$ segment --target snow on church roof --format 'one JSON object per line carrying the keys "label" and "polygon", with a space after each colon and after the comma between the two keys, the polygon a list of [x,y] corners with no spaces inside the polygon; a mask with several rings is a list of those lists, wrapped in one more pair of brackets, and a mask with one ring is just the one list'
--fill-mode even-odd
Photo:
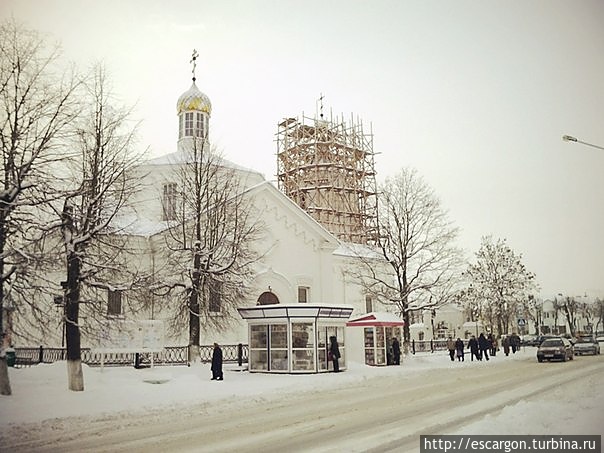
{"label": "snow on church roof", "polygon": [[357,258],[362,258],[380,260],[384,259],[383,255],[380,254],[378,250],[369,246],[362,244],[358,244],[347,242],[341,242],[341,243],[334,253],[336,255]]}
{"label": "snow on church roof", "polygon": [[395,326],[403,326],[405,322],[395,315],[391,313],[387,312],[370,312],[353,319],[346,323],[346,327],[367,326],[384,326],[388,327]]}
{"label": "snow on church roof", "polygon": [[[172,153],[167,154],[154,158],[148,160],[144,165],[160,166],[161,165],[180,165],[193,162],[191,153],[181,151],[177,151]],[[256,170],[241,166],[233,162],[223,158],[218,158],[216,163],[226,168],[230,168],[250,173],[256,173],[260,175],[262,174]]]}

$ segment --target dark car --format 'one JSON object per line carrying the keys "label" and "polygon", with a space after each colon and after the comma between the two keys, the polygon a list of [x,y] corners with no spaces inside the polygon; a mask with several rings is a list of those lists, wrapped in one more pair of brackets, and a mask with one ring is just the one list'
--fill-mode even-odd
{"label": "dark car", "polygon": [[560,338],[559,336],[555,335],[540,335],[539,337],[538,335],[536,342],[536,346],[542,345],[540,344],[547,339],[555,339]]}
{"label": "dark car", "polygon": [[538,346],[539,344],[539,337],[536,335],[525,335],[522,337],[521,344],[523,346]]}
{"label": "dark car", "polygon": [[595,337],[591,336],[579,336],[576,341],[574,345],[575,354],[579,355],[586,354],[594,354],[592,355],[600,354],[600,346],[598,342]]}
{"label": "dark car", "polygon": [[560,337],[556,338],[552,338],[546,339],[542,342],[537,351],[537,358],[538,362],[542,362],[544,360],[560,360],[562,361],[573,360],[574,356],[574,348],[571,342],[565,338]]}

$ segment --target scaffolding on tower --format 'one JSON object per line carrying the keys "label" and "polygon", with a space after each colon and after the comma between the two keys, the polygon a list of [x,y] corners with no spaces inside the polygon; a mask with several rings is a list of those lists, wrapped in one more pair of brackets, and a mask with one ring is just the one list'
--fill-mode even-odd
{"label": "scaffolding on tower", "polygon": [[366,133],[360,120],[351,116],[347,123],[342,117],[334,118],[330,114],[330,120],[324,120],[322,112],[320,116],[312,118],[304,116],[283,119],[278,125],[277,142],[278,187],[283,192],[330,232],[343,241],[359,244],[373,244],[377,236],[377,200],[372,131]]}

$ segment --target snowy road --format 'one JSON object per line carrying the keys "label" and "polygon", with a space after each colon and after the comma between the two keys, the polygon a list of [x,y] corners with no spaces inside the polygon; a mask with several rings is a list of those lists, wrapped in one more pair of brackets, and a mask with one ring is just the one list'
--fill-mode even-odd
{"label": "snowy road", "polygon": [[430,369],[420,373],[368,379],[350,384],[346,388],[324,390],[318,389],[285,399],[267,397],[250,403],[208,404],[148,413],[135,417],[118,415],[93,420],[69,419],[42,423],[33,430],[31,426],[22,428],[23,432],[13,431],[7,446],[12,451],[77,451],[98,452],[139,451],[143,452],[164,451],[198,452],[269,451],[347,451],[398,451],[411,452],[419,450],[419,435],[456,433],[464,426],[520,401],[546,399],[560,395],[559,389],[570,385],[591,388],[594,382],[604,382],[604,356],[587,356],[565,363],[538,363],[534,360],[510,361],[500,358],[470,366],[459,365],[444,369]]}

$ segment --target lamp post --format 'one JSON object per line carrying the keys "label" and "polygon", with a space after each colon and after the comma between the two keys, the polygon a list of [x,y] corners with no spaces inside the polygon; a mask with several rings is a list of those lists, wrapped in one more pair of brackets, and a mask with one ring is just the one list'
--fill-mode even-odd
{"label": "lamp post", "polygon": [[567,141],[579,143],[588,146],[602,150],[604,150],[604,147],[586,142],[578,139],[575,137],[568,135],[563,135],[562,139],[563,141]]}

